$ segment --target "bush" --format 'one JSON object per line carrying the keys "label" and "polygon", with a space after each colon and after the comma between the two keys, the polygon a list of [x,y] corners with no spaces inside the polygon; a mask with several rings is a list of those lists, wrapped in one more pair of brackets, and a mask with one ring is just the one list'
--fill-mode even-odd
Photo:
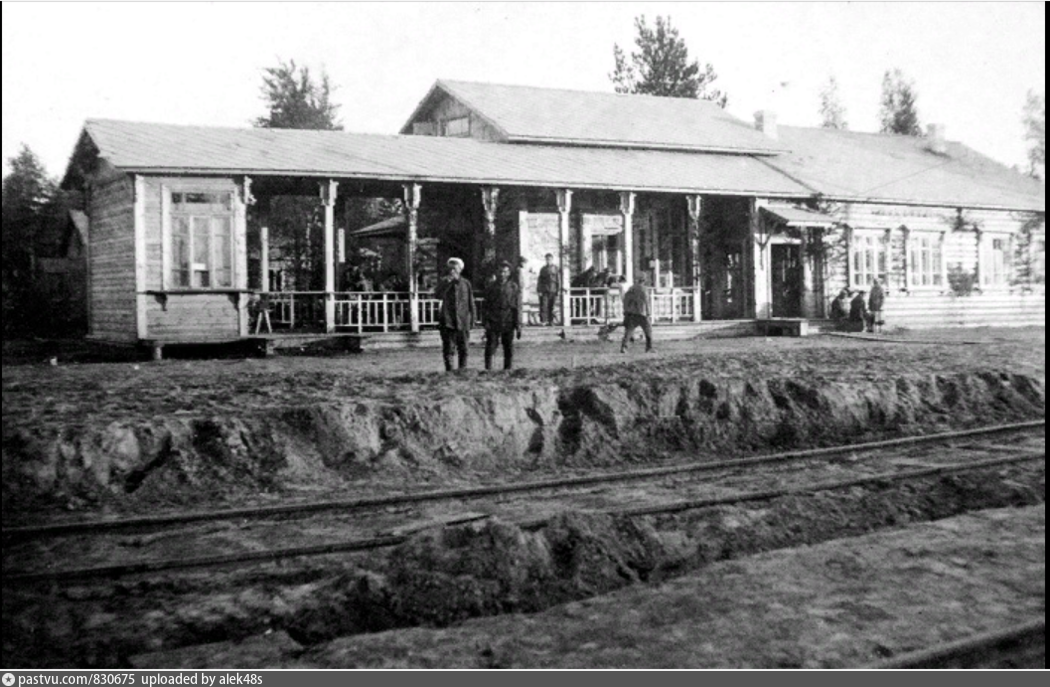
{"label": "bush", "polygon": [[954,265],[949,269],[948,276],[948,283],[954,295],[959,296],[968,296],[973,293],[976,282],[976,274],[971,270],[966,270],[960,265]]}

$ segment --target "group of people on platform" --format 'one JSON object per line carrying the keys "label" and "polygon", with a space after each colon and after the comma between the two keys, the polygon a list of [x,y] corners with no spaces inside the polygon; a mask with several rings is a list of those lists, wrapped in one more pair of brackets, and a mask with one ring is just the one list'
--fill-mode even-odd
{"label": "group of people on platform", "polygon": [[831,319],[836,322],[844,324],[849,328],[858,331],[865,331],[873,333],[881,333],[884,323],[883,311],[885,298],[885,293],[879,279],[875,279],[869,293],[859,290],[851,293],[849,289],[842,289],[837,297],[833,302],[831,308]]}
{"label": "group of people on platform", "polygon": [[[496,351],[502,347],[504,371],[512,368],[514,339],[522,336],[523,283],[525,259],[520,257],[512,274],[511,264],[505,260],[499,262],[494,276],[484,288],[483,324],[485,331],[485,370],[491,370]],[[462,274],[464,262],[454,256],[448,260],[446,274],[435,288],[435,298],[440,301],[438,323],[446,372],[452,371],[455,363],[460,370],[467,366],[470,331],[477,318],[473,286]],[[624,279],[620,278],[619,283],[624,290],[624,335],[620,350],[625,354],[635,329],[640,327],[644,331],[647,353],[653,349],[649,299],[645,288],[646,278],[641,274],[636,283],[628,288]],[[537,289],[540,302],[540,316],[542,324],[553,327],[555,306],[561,291],[561,272],[552,254],[548,254],[538,276]],[[617,285],[616,280],[601,285]]]}

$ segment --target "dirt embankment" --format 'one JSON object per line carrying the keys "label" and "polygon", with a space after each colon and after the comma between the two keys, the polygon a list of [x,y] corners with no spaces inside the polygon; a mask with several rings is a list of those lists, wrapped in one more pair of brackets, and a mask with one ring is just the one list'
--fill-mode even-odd
{"label": "dirt embankment", "polygon": [[175,505],[216,501],[303,484],[334,485],[356,479],[389,479],[404,483],[512,473],[556,466],[597,466],[658,461],[677,451],[718,454],[842,442],[863,437],[978,425],[1045,415],[1045,383],[1028,376],[997,371],[829,381],[802,378],[734,379],[685,374],[645,376],[610,372],[605,381],[515,379],[458,381],[432,394],[385,398],[361,397],[206,415],[179,414],[80,424],[3,422],[3,504],[5,514],[55,505],[65,507]]}
{"label": "dirt embankment", "polygon": [[301,645],[315,645],[336,637],[414,626],[444,627],[469,618],[542,610],[564,602],[593,597],[642,582],[658,582],[726,560],[741,559],[760,552],[812,544],[989,508],[1031,505],[1045,501],[1045,465],[1034,461],[909,481],[782,497],[765,502],[719,507],[662,516],[631,518],[568,511],[554,516],[541,529],[527,530],[497,520],[423,532],[396,548],[357,559],[360,568],[307,581],[235,574],[204,577],[194,586],[177,578],[77,587],[54,594],[36,594],[30,588],[10,590],[4,597],[3,656],[7,665],[27,667],[71,666],[120,667],[134,654],[241,638],[283,629]]}

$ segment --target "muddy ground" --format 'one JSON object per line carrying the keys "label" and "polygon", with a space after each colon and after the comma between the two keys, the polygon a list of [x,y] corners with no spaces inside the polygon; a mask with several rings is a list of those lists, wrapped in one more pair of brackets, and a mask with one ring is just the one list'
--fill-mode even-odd
{"label": "muddy ground", "polygon": [[[3,365],[3,510],[5,518],[39,517],[49,512],[92,510],[135,511],[223,502],[265,502],[337,492],[471,483],[562,471],[825,444],[1038,417],[1045,413],[1045,333],[1044,329],[923,331],[916,344],[897,344],[824,337],[665,342],[657,354],[619,355],[615,343],[553,344],[520,347],[519,369],[509,373],[440,373],[438,352],[428,350],[375,352],[320,358],[299,357],[78,364],[75,355],[59,352],[55,363]],[[19,349],[22,363],[34,358]]]}
{"label": "muddy ground", "polygon": [[[438,351],[390,351],[323,357],[88,363],[75,346],[6,346],[3,373],[3,516],[6,525],[77,516],[389,493],[423,487],[469,485],[873,439],[1045,417],[1045,330],[1027,329],[921,331],[904,344],[826,337],[664,342],[655,354],[618,355],[615,343],[564,343],[520,347],[515,372],[443,374]],[[541,535],[494,523],[423,533],[389,559],[345,561],[317,570],[295,567],[249,579],[231,575],[54,593],[4,594],[5,657],[20,665],[126,665],[135,652],[262,636],[262,663],[316,665],[515,665],[526,666],[845,665],[914,647],[883,641],[885,609],[897,604],[911,564],[881,566],[864,557],[870,585],[844,592],[844,599],[887,594],[881,601],[856,601],[843,611],[854,623],[829,634],[802,610],[826,580],[810,569],[806,584],[787,575],[778,581],[762,553],[736,590],[708,600],[728,619],[706,630],[669,611],[670,626],[653,619],[681,602],[686,585],[648,601],[652,617],[632,606],[636,597],[607,594],[626,585],[643,591],[663,579],[696,574],[767,551],[835,540],[850,548],[851,536],[986,508],[1031,506],[1045,500],[1045,469],[1041,463],[889,488],[864,489],[777,504],[717,509],[711,515],[601,523],[568,511]],[[988,573],[985,558],[1009,567],[1015,555],[1024,577],[977,598],[969,582],[952,592],[921,588],[919,601],[969,614],[968,604],[989,604],[988,623],[1033,609],[1033,536],[1042,539],[1042,511],[1019,511],[1029,531],[1008,524],[1006,515],[966,521],[953,557]],[[902,608],[903,638],[916,643],[941,638],[948,615],[911,616]],[[639,635],[606,627],[601,615],[579,614],[580,598],[639,620]],[[955,581],[937,546],[921,544],[915,557]],[[743,640],[733,622],[764,623],[767,616],[775,636]],[[538,635],[531,644],[507,628],[524,612]],[[450,630],[406,630],[369,634],[392,627],[454,624]],[[785,647],[801,630],[820,651]],[[587,622],[598,636],[617,638],[609,647],[585,639]],[[471,628],[502,633],[475,647]],[[466,643],[458,654],[443,649],[453,636]],[[462,625],[464,618],[496,614],[497,619]],[[209,661],[239,649],[211,648]],[[671,639],[645,649],[655,632]],[[564,625],[564,631],[545,626],[548,615]],[[734,656],[740,660],[712,664],[712,656]]]}

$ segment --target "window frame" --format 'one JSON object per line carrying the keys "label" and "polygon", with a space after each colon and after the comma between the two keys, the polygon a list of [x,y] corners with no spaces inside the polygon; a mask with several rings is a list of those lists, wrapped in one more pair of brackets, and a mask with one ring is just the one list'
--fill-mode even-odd
{"label": "window frame", "polygon": [[[984,231],[981,236],[979,248],[979,266],[980,280],[979,287],[983,290],[995,291],[1011,289],[1014,270],[1014,259],[1013,255],[1014,245],[1012,232],[1002,232]],[[1001,263],[995,259],[999,252],[995,248],[995,242],[1002,242],[1001,254],[1002,258]],[[992,269],[1001,266],[1000,270]]]}
{"label": "window frame", "polygon": [[[878,278],[884,286],[888,283],[891,265],[890,245],[887,239],[887,229],[851,229],[849,238],[848,263],[849,284],[851,289],[869,289],[874,282],[874,278]],[[872,249],[871,270],[867,266],[866,254]],[[862,269],[858,269],[857,255],[865,256],[859,261]],[[862,282],[860,276],[866,277],[871,276],[871,280],[866,279]]]}
{"label": "window frame", "polygon": [[[209,187],[205,185],[166,186],[162,187],[162,290],[166,292],[226,292],[237,290],[239,271],[237,267],[237,210],[238,196],[235,189]],[[195,262],[195,243],[197,235],[197,220],[206,220],[208,239],[207,263]],[[180,269],[176,254],[176,220],[186,219],[185,250],[187,271]],[[225,196],[228,200],[215,203],[200,203],[201,209],[194,212],[191,208],[196,203],[175,203],[175,195]],[[217,250],[225,243],[226,265],[220,269]],[[226,235],[223,241],[216,219],[226,220]],[[225,283],[216,284],[216,275],[225,270],[229,273]],[[195,274],[206,273],[208,284],[195,283]],[[181,275],[188,272],[188,284],[181,283]],[[188,206],[186,210],[176,209],[181,206]],[[223,205],[224,209],[216,210],[217,206]],[[197,269],[197,265],[203,265],[205,269]]]}
{"label": "window frame", "polygon": [[[945,233],[940,231],[922,231],[910,230],[906,241],[907,287],[908,291],[944,291],[947,287],[945,245]],[[927,253],[930,257],[928,268],[923,270],[923,258]]]}

